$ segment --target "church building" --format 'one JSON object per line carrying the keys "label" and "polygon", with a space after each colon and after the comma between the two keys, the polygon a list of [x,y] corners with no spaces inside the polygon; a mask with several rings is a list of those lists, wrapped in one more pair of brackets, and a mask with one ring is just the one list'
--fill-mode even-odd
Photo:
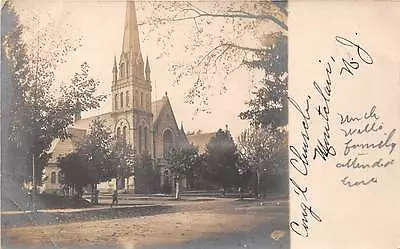
{"label": "church building", "polygon": [[[112,70],[112,85],[111,89],[112,103],[112,110],[111,112],[83,119],[77,113],[75,122],[71,130],[75,134],[88,131],[91,121],[95,119],[103,119],[117,137],[122,137],[130,144],[137,153],[149,153],[160,170],[161,174],[160,181],[161,186],[168,184],[168,177],[163,176],[166,168],[166,164],[165,155],[171,148],[187,144],[188,140],[182,126],[178,127],[173,110],[168,97],[167,93],[159,100],[152,101],[151,67],[148,58],[144,61],[140,48],[139,35],[135,5],[135,1],[127,1],[126,8],[124,31],[122,43],[122,51],[118,60],[114,56],[114,62]],[[61,177],[58,177],[60,169],[57,166],[57,158],[65,154],[70,153],[73,149],[73,138],[68,141],[55,141],[50,151],[53,155],[49,162],[49,166],[45,169],[47,177],[47,189],[57,188]],[[134,179],[127,179],[128,186],[124,187],[130,191],[135,191]]]}

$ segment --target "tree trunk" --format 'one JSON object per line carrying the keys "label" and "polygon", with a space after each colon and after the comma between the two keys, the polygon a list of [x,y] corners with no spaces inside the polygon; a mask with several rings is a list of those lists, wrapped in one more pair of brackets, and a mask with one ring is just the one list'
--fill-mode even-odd
{"label": "tree trunk", "polygon": [[260,197],[260,176],[261,178],[260,173],[260,171],[257,167],[256,175],[257,173],[257,186],[256,190],[257,188],[256,194],[258,200]]}
{"label": "tree trunk", "polygon": [[126,192],[129,192],[129,176],[127,176],[126,179]]}
{"label": "tree trunk", "polygon": [[179,178],[177,181],[176,179],[175,192],[175,197],[177,200],[180,199],[180,183]]}

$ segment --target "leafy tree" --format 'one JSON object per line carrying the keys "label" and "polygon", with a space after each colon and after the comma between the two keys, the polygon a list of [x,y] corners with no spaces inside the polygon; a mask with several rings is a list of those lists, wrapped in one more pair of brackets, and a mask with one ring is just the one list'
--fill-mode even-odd
{"label": "leafy tree", "polygon": [[116,163],[116,156],[113,152],[112,148],[114,142],[112,133],[106,125],[104,120],[98,119],[94,119],[91,124],[89,132],[82,141],[78,145],[78,153],[86,158],[87,164],[97,169],[96,171],[95,178],[99,182],[108,181],[116,176],[116,171],[115,167]]}
{"label": "leafy tree", "polygon": [[219,129],[214,137],[210,141],[207,145],[206,149],[207,165],[206,174],[206,178],[210,181],[222,187],[225,193],[229,187],[237,186],[238,182],[239,164],[239,154],[237,150],[236,146],[229,132],[230,131]]}
{"label": "leafy tree", "polygon": [[[75,151],[59,159],[59,165],[63,173],[63,184],[70,186],[74,186],[80,194],[82,188],[90,183],[92,185],[97,183],[97,180],[95,179],[96,173],[96,168],[90,167],[93,165],[88,165],[84,157]],[[77,197],[80,198],[80,196]]]}
{"label": "leafy tree", "polygon": [[143,153],[138,155],[137,162],[134,167],[135,185],[135,193],[153,193],[158,190],[159,186],[155,183],[158,183],[160,178],[159,171],[155,166],[152,158],[149,153]]}
{"label": "leafy tree", "polygon": [[240,113],[240,118],[250,120],[251,124],[256,127],[260,126],[265,127],[272,125],[273,127],[286,126],[288,122],[288,76],[288,46],[287,37],[281,33],[276,33],[272,35],[275,41],[271,47],[263,51],[256,52],[260,59],[246,62],[244,63],[250,68],[260,69],[264,71],[265,76],[261,81],[261,86],[257,91],[253,92],[254,98],[248,102],[249,110]]}
{"label": "leafy tree", "polygon": [[115,140],[114,143],[112,150],[118,164],[117,167],[117,176],[121,179],[127,179],[127,185],[129,185],[129,177],[133,175],[134,175],[134,170],[135,166],[137,163],[137,159],[134,151],[131,145],[129,144],[124,140],[119,139],[114,137]]}
{"label": "leafy tree", "polygon": [[[186,44],[182,50],[193,59],[191,63],[171,65],[171,69],[176,77],[176,82],[191,82],[192,86],[187,95],[187,102],[198,105],[196,111],[208,111],[208,99],[213,91],[222,94],[228,90],[229,75],[239,70],[248,70],[256,73],[255,67],[245,67],[246,62],[260,60],[263,54],[271,52],[269,48],[274,41],[268,33],[280,31],[286,34],[288,30],[287,21],[287,2],[271,1],[258,1],[254,2],[240,1],[207,2],[177,1],[172,2],[154,2],[142,4],[141,7],[153,11],[143,24],[150,26],[150,30],[156,32],[147,32],[146,37],[156,33],[158,44],[164,48],[159,57],[165,56],[169,57],[174,45],[170,45],[169,39],[179,30],[178,26],[190,26],[191,30],[185,38]],[[164,35],[159,34],[160,26],[168,32]],[[216,76],[221,78],[224,80],[216,80]]]}
{"label": "leafy tree", "polygon": [[16,162],[20,157],[13,147],[9,142],[10,135],[12,131],[12,125],[13,113],[16,108],[16,103],[19,102],[16,92],[20,90],[20,86],[14,83],[18,81],[18,77],[24,77],[27,73],[24,65],[27,64],[26,47],[22,40],[22,35],[23,29],[18,16],[13,6],[10,1],[5,1],[1,11],[1,85],[1,143],[2,152],[1,154],[2,160],[2,175],[10,176],[22,182],[27,175],[26,169]]}
{"label": "leafy tree", "polygon": [[88,134],[77,143],[75,152],[60,159],[60,166],[64,175],[65,183],[75,185],[79,189],[86,185],[91,184],[92,186],[92,190],[96,190],[96,186],[99,182],[108,181],[117,176],[117,165],[119,161],[117,155],[113,150],[113,146],[114,142],[112,134],[106,127],[104,120],[94,119],[90,125],[90,130]]}
{"label": "leafy tree", "polygon": [[195,175],[196,169],[201,163],[198,148],[192,145],[187,145],[185,146],[181,146],[177,148],[173,148],[168,154],[167,159],[168,165],[170,172],[174,175],[176,183],[176,198],[179,199],[180,197],[180,182],[184,177],[190,185],[193,181]]}
{"label": "leafy tree", "polygon": [[[39,30],[31,35],[31,40],[23,41],[21,35],[23,28],[18,22],[18,16],[14,20],[17,24],[14,29],[2,35],[2,48],[5,53],[5,58],[1,58],[7,65],[6,71],[2,71],[9,87],[14,90],[10,92],[11,101],[7,101],[9,105],[8,130],[9,151],[11,155],[7,163],[11,167],[18,167],[18,172],[24,177],[30,176],[32,171],[32,162],[34,157],[35,167],[36,183],[40,183],[43,168],[50,156],[46,152],[55,138],[63,139],[69,137],[67,126],[72,124],[74,115],[78,112],[88,110],[99,107],[99,101],[104,100],[105,96],[95,94],[95,90],[100,83],[88,77],[89,66],[85,63],[82,64],[81,73],[75,74],[69,87],[64,87],[55,95],[54,87],[56,82],[55,71],[60,63],[64,62],[67,55],[76,50],[76,46],[68,39],[53,40],[45,30]],[[9,2],[6,3],[8,11],[15,14]]]}
{"label": "leafy tree", "polygon": [[238,146],[242,156],[246,160],[249,171],[255,174],[257,180],[255,191],[256,196],[259,196],[261,182],[264,175],[268,175],[275,174],[279,170],[279,166],[282,166],[276,158],[278,154],[280,146],[279,146],[285,134],[285,133],[269,126],[265,128],[249,128],[242,132],[238,138]]}

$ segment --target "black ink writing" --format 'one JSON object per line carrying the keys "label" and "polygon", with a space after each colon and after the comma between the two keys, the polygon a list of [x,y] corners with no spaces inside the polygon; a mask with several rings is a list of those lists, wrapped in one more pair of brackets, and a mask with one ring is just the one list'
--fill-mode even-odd
{"label": "black ink writing", "polygon": [[[297,149],[293,145],[289,146],[290,151],[295,155],[295,158],[290,158],[289,163],[290,161],[290,165],[294,167],[297,171],[303,175],[307,175],[308,173],[308,168],[307,168],[309,164],[308,159],[307,160],[308,156],[309,141],[310,139],[308,129],[309,129],[309,125],[308,121],[310,120],[310,115],[309,110],[310,106],[309,101],[311,97],[309,95],[306,101],[306,107],[304,111],[301,108],[297,102],[293,99],[289,97],[290,102],[301,115],[302,119],[302,125],[303,131],[302,129],[301,135],[303,140],[302,153],[300,154]],[[299,168],[298,163],[300,159],[302,169]]]}
{"label": "black ink writing", "polygon": [[378,183],[377,178],[373,177],[367,181],[362,180],[360,181],[350,181],[348,175],[341,180],[341,181],[343,185],[350,187],[352,187],[364,185],[364,186],[367,185],[371,183]]}
{"label": "black ink writing", "polygon": [[358,128],[352,128],[344,129],[340,129],[344,134],[345,137],[351,136],[355,134],[360,135],[372,132],[377,132],[383,129],[383,123],[376,127],[376,122],[371,123],[373,124],[367,123],[362,129]]}
{"label": "black ink writing", "polygon": [[351,150],[358,149],[378,149],[389,148],[389,154],[391,154],[395,148],[396,147],[396,143],[394,142],[390,142],[396,130],[397,129],[393,129],[387,136],[385,140],[382,140],[378,143],[365,143],[359,144],[353,143],[353,139],[349,139],[345,144],[344,154],[345,156],[349,154]]}
{"label": "black ink writing", "polygon": [[376,106],[374,105],[370,110],[369,112],[365,112],[364,115],[359,116],[355,117],[351,116],[352,115],[346,114],[346,115],[338,113],[338,114],[340,117],[340,124],[351,123],[351,122],[360,121],[364,119],[366,120],[370,119],[374,118],[372,119],[378,120],[379,118],[375,111],[376,111]]}
{"label": "black ink writing", "polygon": [[337,163],[336,166],[338,168],[349,168],[360,169],[373,168],[377,168],[381,167],[384,168],[394,163],[395,160],[391,159],[393,160],[384,161],[384,159],[382,158],[380,158],[371,163],[360,163],[358,157],[353,157],[355,158],[351,158],[345,163]]}
{"label": "black ink writing", "polygon": [[311,206],[307,206],[305,203],[301,202],[300,206],[302,211],[302,216],[301,223],[295,221],[291,221],[289,225],[290,225],[291,230],[297,234],[303,237],[308,237],[309,235],[309,227],[308,222],[309,224],[309,218],[306,218],[310,215],[315,220],[319,222],[323,221],[322,220],[319,216],[313,209]]}

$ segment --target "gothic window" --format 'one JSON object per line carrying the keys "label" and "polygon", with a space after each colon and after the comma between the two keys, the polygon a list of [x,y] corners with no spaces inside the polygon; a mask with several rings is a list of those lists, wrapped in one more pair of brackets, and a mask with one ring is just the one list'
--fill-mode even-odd
{"label": "gothic window", "polygon": [[126,106],[129,107],[129,91],[126,91]]}
{"label": "gothic window", "polygon": [[51,172],[51,174],[50,178],[51,184],[56,184],[56,172]]}
{"label": "gothic window", "polygon": [[139,142],[138,140],[139,153],[143,152],[142,151],[142,136],[143,138],[142,130],[142,126],[139,126],[139,140],[138,138]]}
{"label": "gothic window", "polygon": [[115,109],[118,109],[118,94],[115,94]]}
{"label": "gothic window", "polygon": [[148,129],[146,126],[144,129],[144,150],[147,151],[148,149]]}
{"label": "gothic window", "polygon": [[126,74],[128,78],[129,76],[129,64],[127,61],[126,66]]}
{"label": "gothic window", "polygon": [[120,95],[120,107],[123,108],[124,107],[123,104],[123,92],[121,92]]}
{"label": "gothic window", "polygon": [[117,140],[120,139],[121,134],[121,130],[119,126],[117,129]]}
{"label": "gothic window", "polygon": [[123,136],[122,140],[124,141],[124,144],[127,140],[127,128],[125,125],[123,128],[123,135],[121,136]]}
{"label": "gothic window", "polygon": [[143,93],[141,93],[140,98],[141,107],[143,108],[143,104],[144,98]]}
{"label": "gothic window", "polygon": [[170,150],[172,149],[173,137],[171,130],[168,129],[164,131],[163,136],[163,154],[164,158],[166,158]]}
{"label": "gothic window", "polygon": [[123,78],[124,77],[125,69],[125,64],[123,63],[121,63],[120,70],[120,77]]}

